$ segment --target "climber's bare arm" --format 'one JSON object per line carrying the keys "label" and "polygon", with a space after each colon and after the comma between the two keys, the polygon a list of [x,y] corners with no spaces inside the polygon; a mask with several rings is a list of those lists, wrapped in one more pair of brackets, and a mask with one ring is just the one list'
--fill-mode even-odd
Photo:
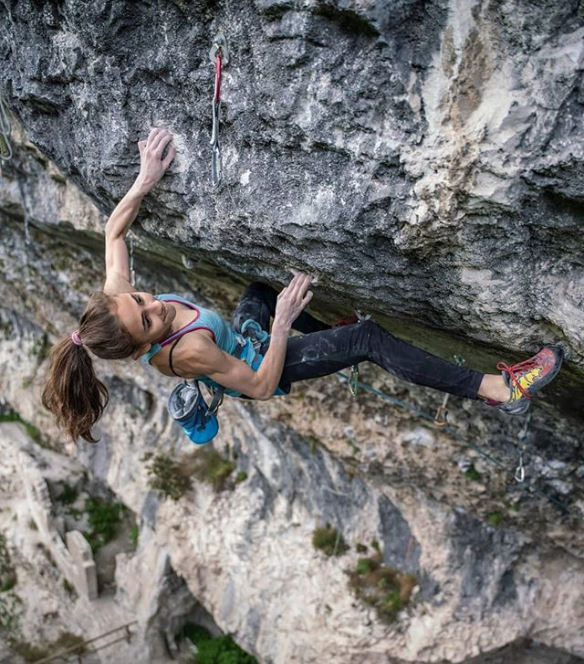
{"label": "climber's bare arm", "polygon": [[267,400],[275,393],[283,371],[287,348],[288,338],[292,323],[311,300],[312,292],[308,290],[311,280],[309,276],[298,272],[286,287],[278,295],[274,320],[271,331],[269,347],[258,370],[254,371],[244,362],[220,350],[210,338],[200,333],[193,333],[183,336],[177,343],[173,352],[173,368],[181,377],[190,378],[205,375],[224,387],[236,390],[252,398]]}
{"label": "climber's bare arm", "polygon": [[141,161],[140,171],[135,182],[113,211],[105,226],[105,247],[106,279],[103,290],[109,294],[133,291],[130,281],[130,274],[128,253],[125,241],[126,233],[137,215],[143,198],[162,177],[170,164],[175,155],[175,148],[170,145],[166,157],[162,159],[163,152],[172,139],[172,134],[166,128],[154,128],[150,132],[147,140],[138,142]]}
{"label": "climber's bare arm", "polygon": [[[255,399],[269,399],[275,391],[281,374],[283,361],[285,356],[286,338],[283,344],[274,344],[274,338],[258,371],[253,371],[246,362],[238,359],[224,352],[209,338],[201,334],[193,334],[183,336],[173,350],[172,361],[174,371],[181,376],[187,378],[194,378],[204,374],[225,388],[233,389]],[[281,358],[281,363],[277,361],[277,345],[284,347],[280,350]],[[270,353],[272,357],[270,362]]]}

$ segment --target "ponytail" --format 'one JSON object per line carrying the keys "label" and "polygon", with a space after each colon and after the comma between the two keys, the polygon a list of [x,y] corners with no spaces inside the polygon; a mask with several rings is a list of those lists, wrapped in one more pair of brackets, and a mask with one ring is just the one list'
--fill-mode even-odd
{"label": "ponytail", "polygon": [[81,345],[75,343],[70,335],[62,339],[51,350],[47,381],[42,394],[42,404],[56,416],[58,425],[66,431],[74,441],[81,437],[91,443],[97,442],[90,430],[100,418],[109,400],[108,390],[95,374],[92,359],[87,349],[102,359],[121,359],[129,357],[137,350],[138,346],[114,314],[115,304],[114,298],[100,291],[92,295],[85,311],[80,320],[78,335]]}
{"label": "ponytail", "polygon": [[109,400],[107,387],[95,376],[92,359],[85,348],[75,345],[71,338],[67,337],[56,344],[52,350],[47,382],[42,395],[42,405],[56,415],[58,425],[62,428],[75,440],[80,436],[89,442],[98,442],[91,434],[91,428],[101,416]]}

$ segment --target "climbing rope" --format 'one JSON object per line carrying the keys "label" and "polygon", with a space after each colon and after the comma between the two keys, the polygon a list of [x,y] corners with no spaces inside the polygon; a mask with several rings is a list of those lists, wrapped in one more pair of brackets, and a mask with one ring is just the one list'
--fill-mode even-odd
{"label": "climbing rope", "polygon": [[222,33],[220,32],[215,36],[209,55],[211,63],[215,65],[215,73],[214,90],[212,102],[212,131],[210,145],[212,146],[211,179],[213,188],[218,187],[222,179],[222,162],[221,149],[219,140],[221,89],[222,67],[228,63],[229,59],[226,41]]}
{"label": "climbing rope", "polygon": [[5,160],[9,160],[12,156],[12,150],[10,142],[10,133],[11,129],[8,114],[4,102],[3,96],[0,93],[0,159]]}
{"label": "climbing rope", "polygon": [[[391,396],[367,384],[361,382],[357,382],[357,387],[369,392],[394,405],[405,409],[420,418],[434,423],[435,416],[419,409],[406,402]],[[446,432],[455,439],[472,449],[488,461],[508,473],[508,466],[498,458],[486,452],[479,446],[463,436],[451,425],[441,426],[442,431]],[[532,484],[528,484],[524,482],[524,469],[521,475],[523,479],[517,480],[520,487],[526,490],[531,490],[538,495],[545,498],[552,504],[565,514],[570,514],[570,510],[564,503],[545,493]],[[523,442],[526,437],[531,414],[529,414],[518,437]],[[340,370],[337,374],[342,380],[349,382],[351,377]],[[523,459],[522,454],[525,450],[525,445],[521,450],[520,463],[519,467],[523,468]]]}

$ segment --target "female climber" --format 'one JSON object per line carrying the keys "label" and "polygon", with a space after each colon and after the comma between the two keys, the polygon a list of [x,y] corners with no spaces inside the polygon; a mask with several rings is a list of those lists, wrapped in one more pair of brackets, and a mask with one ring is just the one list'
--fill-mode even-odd
{"label": "female climber", "polygon": [[[395,337],[369,320],[332,328],[303,311],[312,298],[311,278],[298,272],[279,294],[266,284],[254,283],[245,292],[229,324],[216,314],[175,295],[156,295],[136,291],[131,285],[125,235],[137,215],[142,199],[162,177],[175,156],[171,133],[165,128],[153,128],[146,139],[138,142],[140,169],[136,181],[112,213],[105,227],[106,278],[103,290],[92,295],[76,330],[57,343],[52,349],[48,377],[42,396],[43,405],[55,414],[59,423],[75,441],[80,436],[90,442],[96,442],[91,431],[107,404],[109,391],[95,376],[90,352],[103,359],[143,358],[164,375],[186,378],[202,378],[252,399],[268,399],[273,395],[287,393],[294,382],[326,375],[366,360],[373,362],[402,379],[459,396],[474,399],[480,398],[510,414],[524,414],[533,395],[555,377],[563,360],[560,346],[546,346],[530,359],[515,365],[497,364],[501,374],[484,374],[449,363]],[[247,352],[244,327],[251,328],[262,344],[263,361],[252,369],[253,360]],[[291,327],[305,334],[289,337]]]}

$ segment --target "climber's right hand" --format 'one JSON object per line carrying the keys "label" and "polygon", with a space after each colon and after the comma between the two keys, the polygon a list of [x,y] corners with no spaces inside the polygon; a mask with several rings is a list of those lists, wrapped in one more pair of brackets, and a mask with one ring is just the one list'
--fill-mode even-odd
{"label": "climber's right hand", "polygon": [[176,153],[175,148],[172,144],[168,149],[166,157],[162,158],[165,149],[171,142],[173,137],[171,132],[166,127],[156,127],[151,129],[147,140],[138,141],[138,145],[141,161],[139,174],[137,180],[143,190],[148,191],[160,180],[168,168]]}
{"label": "climber's right hand", "polygon": [[313,295],[312,291],[308,290],[311,282],[310,276],[299,271],[290,281],[289,285],[282,289],[277,298],[274,320],[272,331],[277,327],[281,326],[284,329],[289,330],[295,320],[312,299]]}

